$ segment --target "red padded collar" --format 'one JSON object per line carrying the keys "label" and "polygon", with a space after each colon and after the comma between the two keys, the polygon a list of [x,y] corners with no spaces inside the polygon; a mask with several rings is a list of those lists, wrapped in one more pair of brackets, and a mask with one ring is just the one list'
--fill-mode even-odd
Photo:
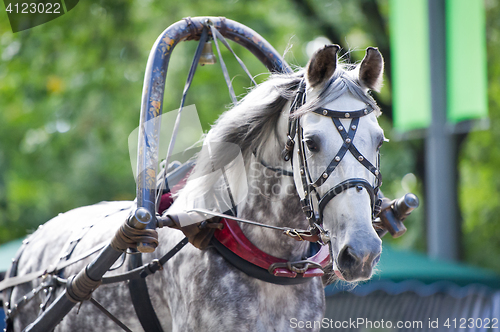
{"label": "red padded collar", "polygon": [[[287,263],[287,260],[270,255],[264,252],[251,243],[249,239],[244,234],[236,221],[231,219],[223,218],[220,222],[224,224],[223,230],[216,230],[214,236],[219,242],[235,254],[250,263],[269,271],[272,275],[282,277],[294,278],[300,275],[303,277],[313,277],[322,276],[324,273],[322,269],[313,267],[302,273],[297,273],[286,267],[278,267],[270,270],[271,265],[277,263]],[[319,264],[323,268],[330,262],[329,249],[325,246],[321,246],[320,250],[312,256],[307,258],[308,261]]]}

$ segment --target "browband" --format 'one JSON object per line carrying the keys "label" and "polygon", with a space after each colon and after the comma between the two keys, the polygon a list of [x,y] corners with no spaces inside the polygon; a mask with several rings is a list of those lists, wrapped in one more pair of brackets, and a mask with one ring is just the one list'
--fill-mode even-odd
{"label": "browband", "polygon": [[362,116],[370,114],[374,110],[371,106],[355,111],[342,111],[332,110],[324,108],[321,107],[314,110],[313,112],[318,114],[320,115],[327,116],[333,118],[358,118]]}

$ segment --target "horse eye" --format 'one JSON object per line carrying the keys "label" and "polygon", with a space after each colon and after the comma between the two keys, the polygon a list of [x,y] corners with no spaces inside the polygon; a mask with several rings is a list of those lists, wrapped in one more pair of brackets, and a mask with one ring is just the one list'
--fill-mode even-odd
{"label": "horse eye", "polygon": [[380,140],[377,147],[377,151],[379,151],[383,144],[386,140],[384,136],[381,140],[380,138]]}
{"label": "horse eye", "polygon": [[319,150],[319,148],[314,139],[310,138],[305,138],[305,140],[304,141],[309,151],[314,152],[318,152]]}

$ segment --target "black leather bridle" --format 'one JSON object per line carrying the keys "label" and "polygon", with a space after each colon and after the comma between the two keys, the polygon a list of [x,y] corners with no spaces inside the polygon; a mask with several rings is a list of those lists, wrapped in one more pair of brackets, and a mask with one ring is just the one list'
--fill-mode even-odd
{"label": "black leather bridle", "polygon": [[[293,162],[291,157],[295,143],[294,139],[296,135],[299,141],[298,148],[298,155],[300,173],[304,196],[301,200],[301,206],[312,228],[318,229],[321,233],[325,231],[322,229],[323,217],[323,212],[327,204],[336,196],[350,188],[356,188],[359,190],[366,189],[370,197],[373,217],[377,215],[380,210],[379,188],[382,183],[382,177],[379,168],[379,160],[380,154],[378,154],[376,165],[373,165],[368,159],[363,156],[355,146],[353,142],[355,135],[359,128],[359,122],[360,118],[371,113],[374,110],[370,105],[363,109],[347,112],[327,109],[321,107],[313,110],[314,113],[331,118],[338,132],[341,136],[343,140],[343,144],[324,172],[314,181],[312,180],[307,163],[304,144],[303,129],[300,123],[300,117],[292,117],[293,113],[305,103],[305,89],[306,85],[303,79],[299,85],[298,91],[292,104],[290,110],[290,117],[287,141],[283,153],[283,157],[286,161],[291,160],[293,170]],[[327,192],[321,198],[316,189],[324,183],[343,159],[343,158],[349,150],[353,156],[376,177],[374,186],[366,180],[361,178],[350,178],[338,184]],[[315,194],[318,204],[318,211],[316,212],[313,205],[312,197],[311,193]],[[339,119],[351,119],[349,126],[345,128]]]}

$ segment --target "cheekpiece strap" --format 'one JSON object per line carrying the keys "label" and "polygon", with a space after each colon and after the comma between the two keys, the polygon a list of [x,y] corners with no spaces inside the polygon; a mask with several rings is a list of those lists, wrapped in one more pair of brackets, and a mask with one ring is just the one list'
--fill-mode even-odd
{"label": "cheekpiece strap", "polygon": [[305,92],[306,84],[303,78],[299,84],[297,92],[290,108],[290,114],[289,125],[286,144],[285,142],[285,147],[282,152],[282,156],[285,161],[289,161],[291,158],[295,142],[294,139],[297,129],[297,123],[298,119],[292,119],[291,117],[295,111],[303,105],[304,101]]}

